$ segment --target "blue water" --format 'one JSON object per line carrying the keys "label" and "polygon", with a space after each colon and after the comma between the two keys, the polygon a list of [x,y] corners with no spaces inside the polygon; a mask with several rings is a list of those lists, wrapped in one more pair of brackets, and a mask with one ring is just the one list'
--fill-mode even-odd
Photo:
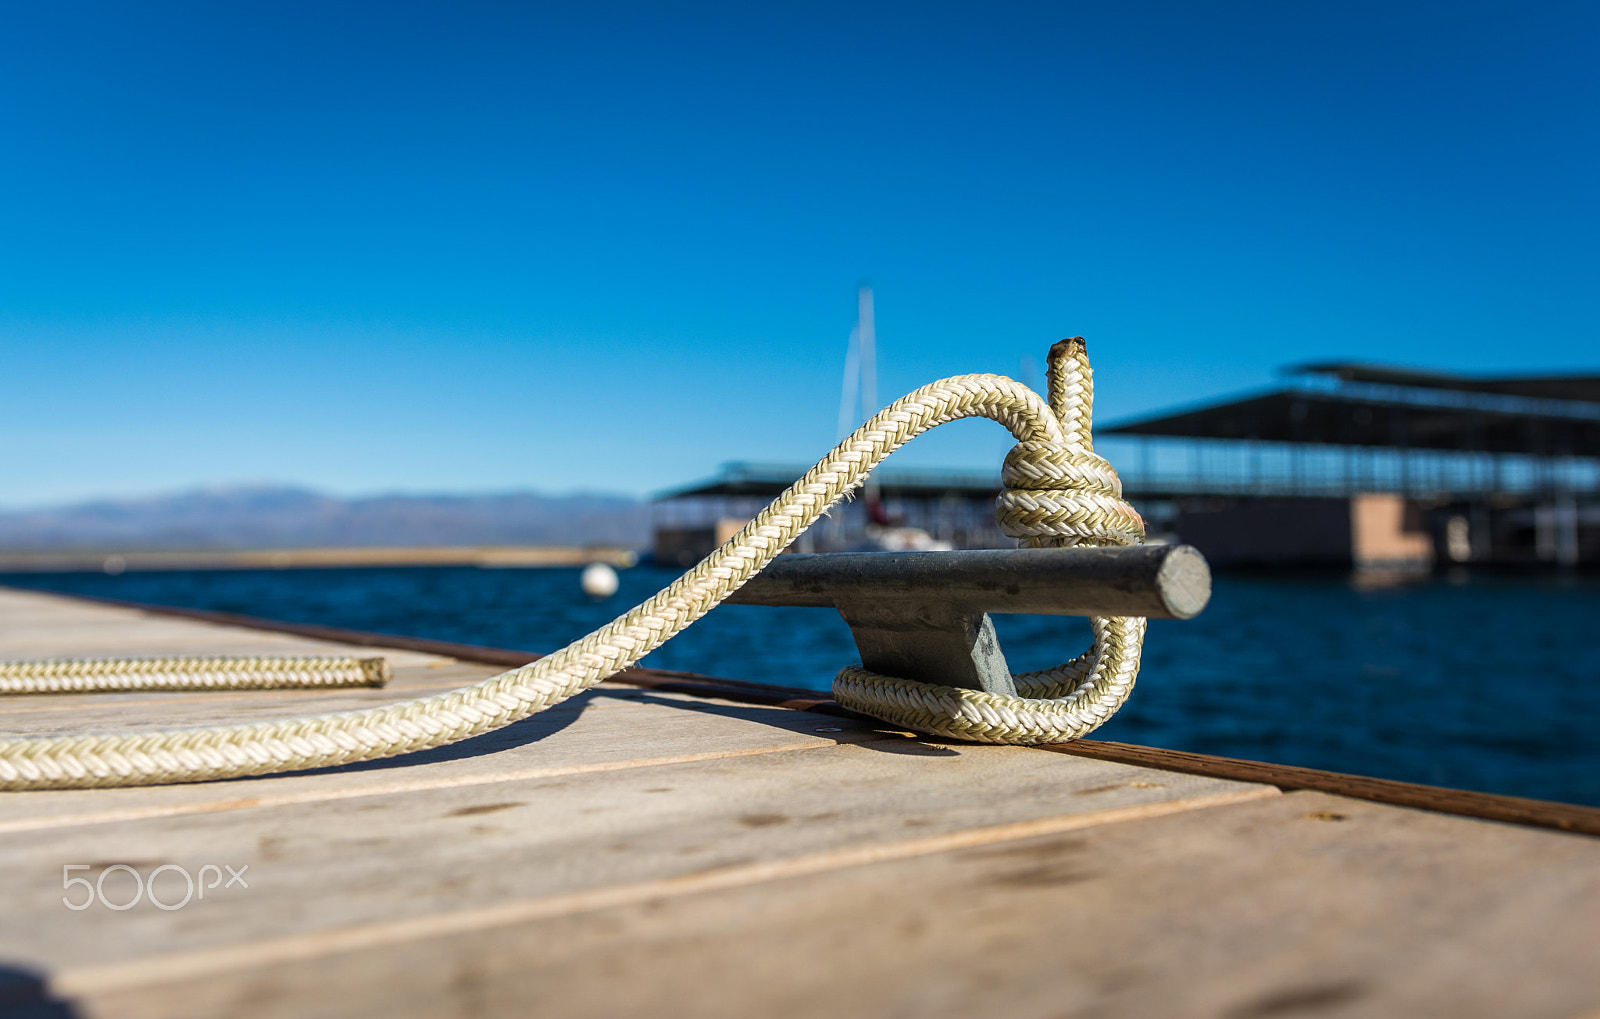
{"label": "blue water", "polygon": [[[1342,577],[1262,578],[1218,577],[1212,604],[1197,620],[1152,622],[1139,685],[1127,707],[1094,735],[1098,738],[1600,806],[1600,578],[1459,577],[1367,590]],[[622,572],[620,594],[599,604],[580,595],[576,570],[482,570],[469,567],[0,576],[5,584],[534,651],[553,651],[669,583],[675,572],[644,568]],[[857,660],[848,630],[832,611],[724,606],[648,658],[646,666],[826,690],[837,667]],[[995,623],[1012,667],[1044,668],[1082,651],[1090,638],[1083,620],[1001,615]]]}

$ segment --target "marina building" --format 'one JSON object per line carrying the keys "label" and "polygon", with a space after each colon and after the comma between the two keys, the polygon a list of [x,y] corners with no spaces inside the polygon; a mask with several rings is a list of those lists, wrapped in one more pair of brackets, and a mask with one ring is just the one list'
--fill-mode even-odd
{"label": "marina building", "polygon": [[[1097,449],[1119,469],[1127,498],[1144,514],[1152,539],[1193,543],[1218,567],[1358,567],[1424,569],[1460,564],[1569,567],[1600,562],[1600,375],[1470,377],[1351,363],[1319,363],[1292,368],[1281,386],[1096,429]],[[794,551],[835,551],[869,548],[978,548],[1010,546],[993,522],[992,504],[1000,489],[998,472],[898,471],[877,471],[872,487],[801,538]],[[663,494],[652,504],[656,558],[665,564],[689,565],[711,550],[802,474],[804,467],[731,462],[716,476]]]}
{"label": "marina building", "polygon": [[1570,566],[1600,560],[1600,375],[1467,377],[1351,363],[1320,363],[1290,368],[1285,386],[1114,425],[1096,433],[1102,451],[1120,469],[1128,496],[1141,506],[1153,530],[1196,545],[1218,566],[1332,565],[1425,567],[1459,563]]}

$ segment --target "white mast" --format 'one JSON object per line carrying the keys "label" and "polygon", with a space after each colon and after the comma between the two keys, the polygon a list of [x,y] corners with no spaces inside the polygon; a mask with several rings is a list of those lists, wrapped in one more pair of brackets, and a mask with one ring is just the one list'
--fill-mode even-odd
{"label": "white mast", "polygon": [[853,431],[857,420],[856,415],[859,401],[860,363],[859,328],[852,328],[849,338],[843,378],[836,436],[836,441],[841,440]]}
{"label": "white mast", "polygon": [[[857,326],[859,355],[861,420],[865,420],[879,410],[877,396],[873,294],[870,287],[864,283],[858,289],[858,321]],[[869,476],[863,488],[863,495],[870,525],[887,524],[887,518],[883,508],[877,479]]]}
{"label": "white mast", "polygon": [[863,284],[858,290],[858,316],[861,415],[863,420],[878,410],[876,383],[875,342],[873,307],[873,295],[870,286]]}
{"label": "white mast", "polygon": [[850,335],[843,378],[837,435],[841,439],[852,431],[856,426],[878,410],[876,382],[875,332],[873,312],[873,296],[870,286],[863,284],[858,291],[858,320]]}

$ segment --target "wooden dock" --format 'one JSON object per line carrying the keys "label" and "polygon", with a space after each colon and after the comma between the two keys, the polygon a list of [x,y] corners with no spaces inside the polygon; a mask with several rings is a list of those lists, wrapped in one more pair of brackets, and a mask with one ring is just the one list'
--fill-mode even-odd
{"label": "wooden dock", "polygon": [[[1422,790],[1392,782],[1342,787],[1338,776],[1088,743],[1060,749],[963,745],[924,739],[839,713],[819,696],[639,672],[501,731],[413,757],[290,776],[166,787],[1,794],[0,1016],[723,1016],[1290,1017],[1419,1016],[1593,1019],[1600,1015],[1600,838],[1600,811]],[[344,654],[380,646],[396,677],[388,690],[8,697],[0,705],[6,731],[38,734],[213,723],[337,710],[447,689],[494,673],[519,655],[286,626],[279,631],[0,589],[0,659],[221,653]],[[134,872],[165,905],[183,901],[189,879],[216,885],[170,910],[134,896]],[[1524,817],[1543,827],[1459,815]],[[1435,804],[1427,811],[1359,798]]]}

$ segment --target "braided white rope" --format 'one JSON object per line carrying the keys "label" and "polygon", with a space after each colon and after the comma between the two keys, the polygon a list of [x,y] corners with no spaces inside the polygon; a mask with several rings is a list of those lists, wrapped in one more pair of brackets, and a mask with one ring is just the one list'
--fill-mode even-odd
{"label": "braided white rope", "polygon": [[[1141,618],[1094,618],[1091,622],[1095,642],[1088,652],[1057,668],[1012,676],[1019,696],[1013,697],[882,676],[860,667],[843,668],[834,681],[834,698],[847,707],[923,732],[983,742],[1029,744],[1062,742],[1083,736],[1107,720],[1130,696],[1138,670],[1146,621]],[[1054,344],[1048,362],[1049,410],[1061,426],[1060,438],[1020,438],[1005,460],[996,516],[1004,532],[1030,547],[1139,544],[1145,535],[1141,517],[1122,499],[1121,482],[1109,464],[1091,450],[1092,375],[1081,336]]]}
{"label": "braided white rope", "polygon": [[302,657],[175,657],[132,659],[66,659],[35,661],[0,662],[0,695],[63,693],[165,691],[198,689],[241,690],[306,688],[383,687],[391,675],[385,658]]}
{"label": "braided white rope", "polygon": [[[871,469],[908,440],[944,422],[981,415],[1004,425],[1028,450],[1073,449],[1060,420],[1034,392],[1008,378],[972,374],[938,381],[910,393],[872,417],[716,551],[657,594],[601,628],[533,663],[454,691],[374,708],[258,723],[137,733],[0,739],[0,790],[138,785],[207,780],[315,768],[388,757],[448,744],[504,726],[549,707],[632,665],[721,602],[862,481]],[[1081,736],[1125,699],[1136,669],[1143,621],[1097,620],[1095,650],[1058,669],[1023,677],[1024,685],[1063,707],[1038,710],[1023,700],[994,707],[970,690],[894,697],[895,680],[868,680],[859,699],[847,682],[835,692],[852,705],[884,700],[882,717],[935,732],[958,728],[966,738],[1040,741]],[[1071,491],[1056,532],[1029,535],[1041,542],[1110,540],[1112,516],[1133,516]],[[999,517],[1008,528],[1047,532],[1051,498],[1042,489],[1008,507],[1003,499]],[[1115,487],[1115,473],[1087,452],[1062,461]],[[1048,456],[1023,454],[1018,471],[1036,470],[1051,479]],[[932,709],[946,712],[923,726],[917,723]],[[1063,728],[1040,728],[1039,721],[1067,723]]]}

